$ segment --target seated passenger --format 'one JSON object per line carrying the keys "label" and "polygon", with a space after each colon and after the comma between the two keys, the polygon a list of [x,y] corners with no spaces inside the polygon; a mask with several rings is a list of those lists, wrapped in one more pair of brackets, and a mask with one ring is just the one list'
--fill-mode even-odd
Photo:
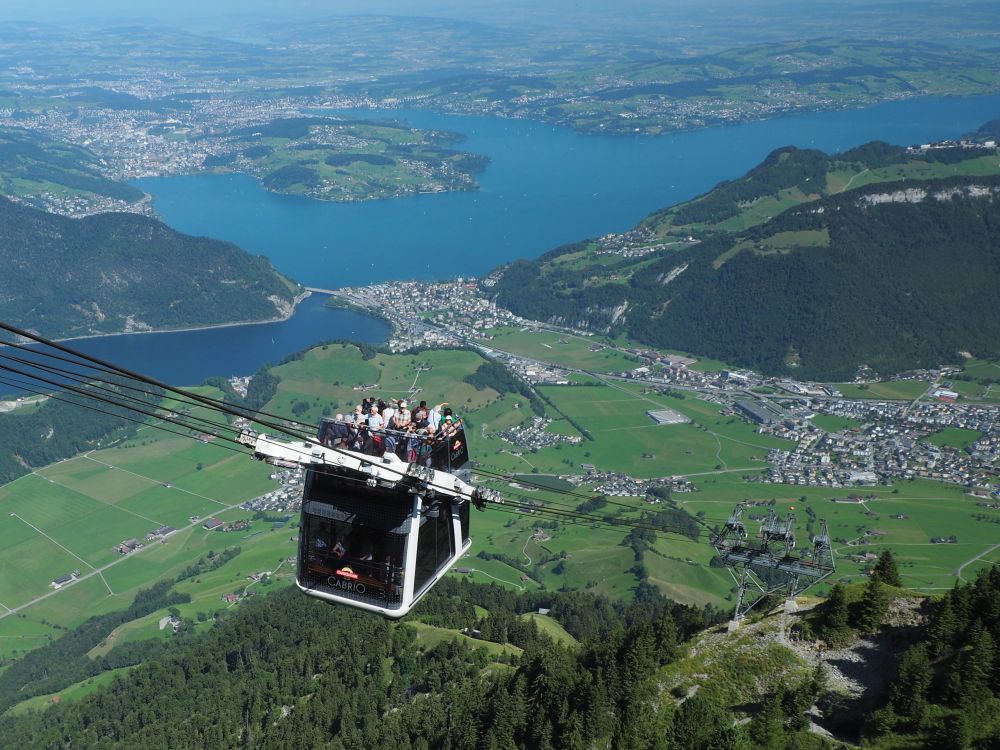
{"label": "seated passenger", "polygon": [[349,524],[342,527],[337,536],[337,539],[331,551],[337,558],[342,558],[347,554],[351,547],[351,542],[352,528]]}
{"label": "seated passenger", "polygon": [[374,546],[372,542],[369,538],[365,538],[360,542],[358,554],[358,560],[369,562],[374,559]]}
{"label": "seated passenger", "polygon": [[329,524],[324,522],[319,525],[313,537],[313,547],[317,550],[326,550],[329,546],[330,528]]}

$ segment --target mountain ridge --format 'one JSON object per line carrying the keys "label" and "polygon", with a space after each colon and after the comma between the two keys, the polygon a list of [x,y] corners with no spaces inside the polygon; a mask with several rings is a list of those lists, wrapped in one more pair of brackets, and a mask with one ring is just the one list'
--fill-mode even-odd
{"label": "mountain ridge", "polygon": [[8,270],[0,281],[0,319],[53,338],[261,321],[288,315],[299,287],[281,276],[263,256],[251,256],[232,243],[182,234],[153,219],[127,213],[107,213],[74,220],[0,199],[0,260]]}
{"label": "mountain ridge", "polygon": [[620,331],[645,344],[687,351],[773,374],[819,379],[850,379],[862,363],[883,374],[957,361],[959,350],[996,358],[1000,324],[990,312],[1000,275],[996,249],[1000,244],[999,172],[994,149],[976,146],[910,150],[875,142],[835,156],[789,147],[778,149],[741,179],[726,182],[689,202],[653,213],[629,234],[628,252],[615,251],[615,240],[586,241],[558,248],[533,261],[516,261],[505,268],[494,290],[498,303],[521,316],[613,334]]}

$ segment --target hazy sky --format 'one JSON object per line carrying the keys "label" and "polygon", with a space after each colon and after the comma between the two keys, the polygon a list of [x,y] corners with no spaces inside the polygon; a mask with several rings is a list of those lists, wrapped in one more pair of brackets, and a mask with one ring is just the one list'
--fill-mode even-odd
{"label": "hazy sky", "polygon": [[[147,19],[187,26],[235,15],[257,15],[301,18],[349,13],[443,16],[468,19],[502,21],[517,17],[519,10],[528,10],[530,16],[538,18],[581,15],[615,15],[620,16],[711,5],[750,5],[744,0],[714,0],[695,2],[691,0],[0,0],[0,20],[64,21],[91,20],[107,22]],[[758,4],[772,5],[786,0],[758,0]]]}

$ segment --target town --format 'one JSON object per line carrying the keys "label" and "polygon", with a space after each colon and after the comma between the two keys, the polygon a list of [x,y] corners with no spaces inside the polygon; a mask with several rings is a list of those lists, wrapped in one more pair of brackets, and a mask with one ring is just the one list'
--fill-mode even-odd
{"label": "town", "polygon": [[[835,385],[764,376],[747,370],[704,371],[691,368],[694,359],[639,346],[622,350],[637,366],[600,376],[607,382],[635,382],[661,393],[680,392],[722,406],[723,412],[754,423],[758,432],[796,442],[795,450],[771,450],[767,457],[769,468],[763,475],[747,476],[748,481],[837,488],[889,485],[896,480],[922,477],[961,485],[983,498],[998,491],[996,461],[1000,453],[1000,405],[966,400],[948,386],[959,368],[949,367],[903,374],[896,379],[925,381],[931,385],[919,398],[908,400],[845,398]],[[501,350],[493,331],[511,327],[593,338],[593,333],[524,319],[498,306],[489,296],[495,278],[479,281],[470,277],[438,282],[389,282],[335,291],[335,301],[384,317],[394,328],[388,347],[395,352],[420,347],[469,346],[495,359],[531,385],[566,385],[577,368]],[[538,416],[496,434],[516,454],[578,439],[547,431],[548,420]],[[967,446],[936,445],[926,439],[946,427],[961,430],[974,437]],[[623,476],[602,489],[609,494],[646,494],[639,481]],[[849,427],[830,431],[813,421],[819,415],[841,418]],[[601,247],[617,247],[621,253],[633,252],[640,236],[618,242],[602,240]],[[878,379],[866,368],[860,368],[855,383],[862,388]],[[671,421],[676,417],[650,412],[654,422]],[[600,351],[608,346],[595,340],[590,351]]]}

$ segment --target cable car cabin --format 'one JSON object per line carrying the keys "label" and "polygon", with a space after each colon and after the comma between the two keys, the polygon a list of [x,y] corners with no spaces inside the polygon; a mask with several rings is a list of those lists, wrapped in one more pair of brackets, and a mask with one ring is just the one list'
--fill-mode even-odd
{"label": "cable car cabin", "polygon": [[[396,618],[404,616],[469,548],[469,506],[476,490],[458,475],[466,475],[469,456],[461,430],[441,448],[425,452],[424,464],[404,461],[392,451],[379,456],[339,447],[309,443],[280,442],[263,435],[241,437],[241,441],[252,446],[256,457],[278,465],[306,467],[299,541],[296,583],[305,594]],[[325,419],[319,437],[325,443],[329,426]],[[437,467],[450,465],[454,473]]]}

